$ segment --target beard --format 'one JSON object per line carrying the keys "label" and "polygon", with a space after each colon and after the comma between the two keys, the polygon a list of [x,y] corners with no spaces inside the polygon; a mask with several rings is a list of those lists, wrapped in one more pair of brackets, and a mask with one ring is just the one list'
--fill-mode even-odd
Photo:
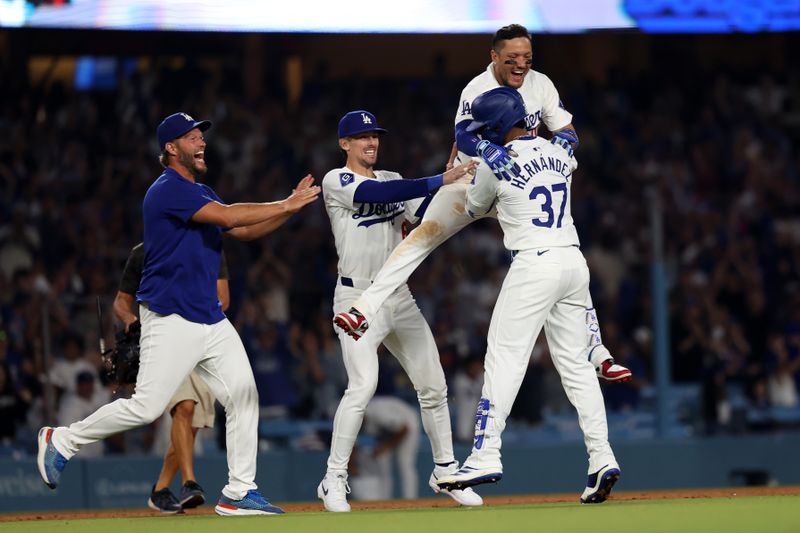
{"label": "beard", "polygon": [[196,178],[202,177],[206,173],[207,169],[206,165],[200,166],[200,161],[196,160],[192,154],[184,152],[180,152],[178,156],[178,162],[182,165]]}

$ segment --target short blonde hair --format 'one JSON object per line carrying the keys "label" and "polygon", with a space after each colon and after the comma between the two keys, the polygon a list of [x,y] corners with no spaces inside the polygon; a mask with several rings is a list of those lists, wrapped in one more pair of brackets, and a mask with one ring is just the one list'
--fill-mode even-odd
{"label": "short blonde hair", "polygon": [[159,156],[159,161],[160,163],[164,168],[168,167],[169,163],[169,155],[165,148]]}

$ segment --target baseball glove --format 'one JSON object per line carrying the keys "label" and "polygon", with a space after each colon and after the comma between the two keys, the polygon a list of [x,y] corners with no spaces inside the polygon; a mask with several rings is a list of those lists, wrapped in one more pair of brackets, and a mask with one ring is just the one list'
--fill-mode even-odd
{"label": "baseball glove", "polygon": [[109,372],[111,379],[121,384],[135,384],[139,368],[139,343],[141,331],[141,323],[137,320],[129,325],[127,332],[124,330],[117,332],[115,347],[110,355],[110,365]]}

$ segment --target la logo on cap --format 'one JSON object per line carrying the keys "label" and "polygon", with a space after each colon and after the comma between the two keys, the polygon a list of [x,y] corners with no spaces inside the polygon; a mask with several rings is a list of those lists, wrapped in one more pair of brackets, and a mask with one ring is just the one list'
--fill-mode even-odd
{"label": "la logo on cap", "polygon": [[182,113],[179,113],[185,120],[194,122],[194,118],[185,113],[181,112]]}
{"label": "la logo on cap", "polygon": [[364,124],[371,124],[372,122],[371,118],[366,114],[365,113],[361,113],[362,120]]}

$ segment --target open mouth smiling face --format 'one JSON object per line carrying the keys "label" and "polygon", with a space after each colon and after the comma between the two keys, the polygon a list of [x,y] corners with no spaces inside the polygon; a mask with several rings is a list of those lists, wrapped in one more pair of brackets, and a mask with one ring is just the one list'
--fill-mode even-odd
{"label": "open mouth smiling face", "polygon": [[530,41],[525,38],[517,38],[506,41],[503,47],[497,52],[493,50],[491,55],[495,68],[496,75],[501,84],[517,89],[522,86],[526,75],[530,70],[532,62],[532,51]]}

